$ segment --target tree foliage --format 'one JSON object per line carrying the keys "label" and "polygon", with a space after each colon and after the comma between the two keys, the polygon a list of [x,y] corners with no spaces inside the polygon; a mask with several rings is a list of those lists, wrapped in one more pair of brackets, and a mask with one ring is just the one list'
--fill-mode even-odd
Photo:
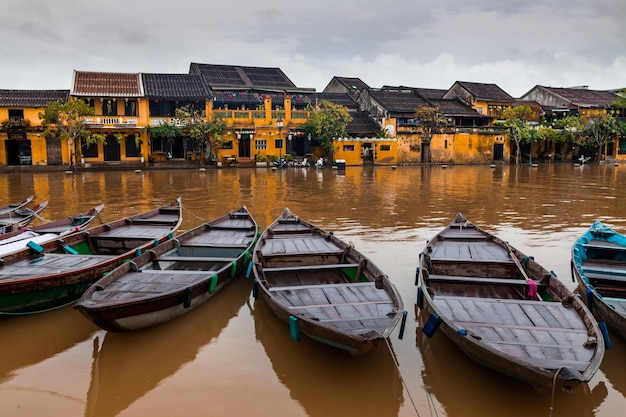
{"label": "tree foliage", "polygon": [[580,119],[584,126],[582,134],[584,138],[598,150],[596,157],[597,161],[601,153],[604,152],[607,144],[616,139],[620,132],[620,128],[616,119],[609,113],[602,109],[588,111],[583,115],[581,115]]}
{"label": "tree foliage", "polygon": [[326,100],[322,100],[312,113],[311,118],[305,126],[305,131],[309,130],[317,140],[322,148],[324,156],[332,158],[333,148],[333,139],[347,136],[346,128],[352,120],[346,107]]}
{"label": "tree foliage", "polygon": [[505,109],[503,113],[504,125],[509,128],[511,138],[516,143],[515,160],[516,165],[521,163],[521,144],[528,142],[532,139],[530,128],[528,123],[532,121],[534,117],[534,111],[528,106],[517,106]]}
{"label": "tree foliage", "polygon": [[199,163],[202,159],[203,154],[208,155],[223,147],[224,141],[221,135],[226,130],[227,126],[225,121],[214,117],[209,121],[206,120],[206,112],[189,107],[176,108],[176,117],[183,121],[184,129],[188,132],[191,144],[191,149],[194,155],[194,159]]}
{"label": "tree foliage", "polygon": [[46,139],[67,140],[70,156],[69,165],[74,166],[74,156],[81,157],[83,149],[95,143],[104,141],[104,136],[90,132],[85,121],[85,117],[94,115],[94,109],[82,100],[71,100],[65,103],[61,101],[50,102],[38,116],[42,121],[43,135]]}
{"label": "tree foliage", "polygon": [[434,135],[440,131],[443,126],[447,125],[447,121],[440,112],[439,108],[436,106],[423,106],[415,109],[415,117],[419,122],[421,131],[422,145],[422,162],[431,163],[433,160],[431,146],[431,141]]}
{"label": "tree foliage", "polygon": [[626,88],[624,88],[620,90],[620,91],[617,98],[616,99],[612,104],[612,106],[618,108],[622,109],[626,109]]}

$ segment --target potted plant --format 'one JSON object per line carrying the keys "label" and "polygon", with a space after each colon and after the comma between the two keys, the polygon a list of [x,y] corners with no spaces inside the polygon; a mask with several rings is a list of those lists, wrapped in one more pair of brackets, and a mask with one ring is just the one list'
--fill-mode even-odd
{"label": "potted plant", "polygon": [[254,157],[255,165],[259,167],[267,166],[268,164],[267,160],[268,161],[266,156],[260,153],[256,153]]}

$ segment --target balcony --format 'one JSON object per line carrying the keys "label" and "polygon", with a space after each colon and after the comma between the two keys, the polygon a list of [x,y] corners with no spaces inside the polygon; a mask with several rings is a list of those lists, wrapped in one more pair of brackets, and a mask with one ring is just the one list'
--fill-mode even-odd
{"label": "balcony", "polygon": [[173,117],[151,117],[150,120],[150,126],[158,126],[164,124],[168,124],[172,126],[183,127],[185,126],[185,122],[179,118]]}
{"label": "balcony", "polygon": [[101,127],[108,128],[115,127],[113,128],[137,127],[137,117],[121,116],[93,116],[91,117],[85,117],[84,121],[89,127],[96,128]]}

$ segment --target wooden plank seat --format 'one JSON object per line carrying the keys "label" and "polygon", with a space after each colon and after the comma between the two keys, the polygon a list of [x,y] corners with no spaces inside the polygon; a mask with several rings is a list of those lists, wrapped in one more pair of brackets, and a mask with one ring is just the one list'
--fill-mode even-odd
{"label": "wooden plank seat", "polygon": [[[428,276],[428,281],[435,282],[442,282],[470,284],[499,285],[528,286],[528,282],[524,279],[495,278],[471,277],[458,276],[438,275],[433,274]],[[545,285],[538,282],[538,286]]]}
{"label": "wooden plank seat", "polygon": [[593,243],[589,242],[591,243],[582,244],[583,247],[587,249],[593,249],[608,250],[620,252],[626,252],[626,247],[616,244],[609,242],[596,242]]}
{"label": "wooden plank seat", "polygon": [[596,284],[601,282],[606,283],[626,283],[626,276],[622,276],[613,274],[599,273],[589,272],[585,272],[585,277],[591,282]]}
{"label": "wooden plank seat", "polygon": [[231,262],[235,260],[235,258],[221,257],[204,257],[200,256],[196,257],[190,256],[177,256],[163,256],[156,258],[156,261],[160,261],[183,262]]}
{"label": "wooden plank seat", "polygon": [[266,268],[262,269],[264,273],[282,272],[310,271],[325,270],[339,269],[352,268],[358,268],[360,264],[331,264],[329,265],[313,265],[293,266]]}
{"label": "wooden plank seat", "polygon": [[335,289],[343,287],[375,287],[375,282],[355,282],[353,283],[322,284],[302,285],[287,286],[277,287],[270,287],[268,291],[273,292],[300,290],[332,288]]}
{"label": "wooden plank seat", "polygon": [[617,268],[606,265],[604,266],[583,264],[583,271],[585,272],[585,276],[589,277],[589,274],[612,275],[626,277],[626,264],[621,268],[617,267]]}
{"label": "wooden plank seat", "polygon": [[136,219],[127,219],[127,223],[129,224],[152,225],[159,225],[157,226],[166,225],[176,225],[178,221],[178,219],[157,219],[151,218],[143,219],[140,218]]}
{"label": "wooden plank seat", "polygon": [[175,276],[176,275],[196,275],[200,274],[209,275],[218,272],[218,270],[204,270],[200,271],[192,270],[178,270],[166,269],[162,270],[150,269],[144,270],[138,270],[137,272],[148,274],[167,274]]}

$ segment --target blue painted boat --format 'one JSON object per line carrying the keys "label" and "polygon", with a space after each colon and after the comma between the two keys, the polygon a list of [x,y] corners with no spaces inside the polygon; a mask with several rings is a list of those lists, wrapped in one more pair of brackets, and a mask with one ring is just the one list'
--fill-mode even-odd
{"label": "blue painted boat", "polygon": [[622,339],[626,339],[626,237],[599,221],[595,221],[588,230],[579,237],[573,245],[571,250],[572,258],[572,273],[580,287],[588,307],[601,321],[605,322],[609,329]]}

